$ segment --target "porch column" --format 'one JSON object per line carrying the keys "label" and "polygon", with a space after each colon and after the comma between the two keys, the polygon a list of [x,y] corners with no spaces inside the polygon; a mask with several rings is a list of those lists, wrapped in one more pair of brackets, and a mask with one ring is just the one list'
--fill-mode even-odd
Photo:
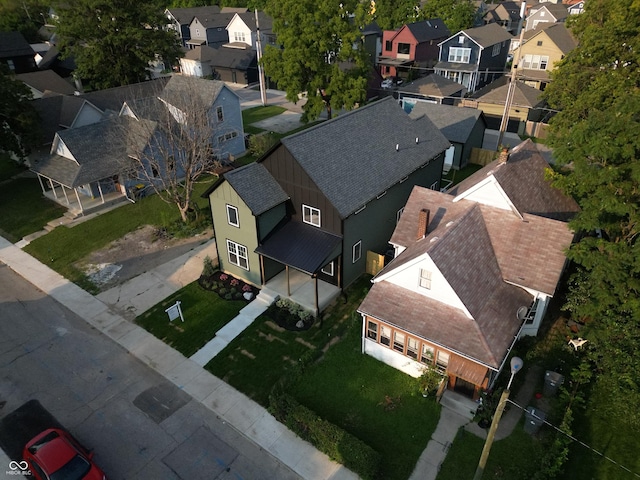
{"label": "porch column", "polygon": [[259,255],[260,268],[261,280],[261,285],[264,286],[265,284],[264,262],[264,257],[261,255]]}
{"label": "porch column", "polygon": [[40,174],[37,174],[37,177],[43,193],[43,195],[46,191],[44,185],[42,181],[42,178]]}
{"label": "porch column", "polygon": [[97,182],[99,193],[100,193],[101,203],[104,204],[105,202],[104,196],[103,193],[100,182],[99,181]]}
{"label": "porch column", "polygon": [[318,279],[317,275],[314,275],[314,279],[315,297],[315,305],[316,313],[319,314],[320,312],[319,307],[319,303],[318,284]]}
{"label": "porch column", "polygon": [[66,191],[65,186],[61,184],[61,188],[65,198],[67,205],[70,205],[70,202],[67,195]]}
{"label": "porch column", "polygon": [[81,213],[83,213],[84,212],[78,192],[78,189],[76,188],[74,188],[74,193],[75,191],[77,201],[78,201]]}
{"label": "porch column", "polygon": [[56,192],[55,187],[52,180],[50,178],[48,179],[50,187],[53,193],[55,199],[58,199],[57,193]]}
{"label": "porch column", "polygon": [[289,267],[290,266],[286,265],[286,269],[287,285],[287,296],[290,297],[291,297],[290,286],[289,271]]}

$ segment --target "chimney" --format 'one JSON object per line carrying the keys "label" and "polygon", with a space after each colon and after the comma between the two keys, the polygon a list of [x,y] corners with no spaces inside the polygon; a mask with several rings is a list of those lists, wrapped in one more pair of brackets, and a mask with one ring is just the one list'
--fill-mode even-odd
{"label": "chimney", "polygon": [[430,216],[430,210],[422,208],[419,213],[418,224],[418,228],[416,238],[416,240],[421,240],[426,236],[428,228]]}
{"label": "chimney", "polygon": [[507,162],[509,157],[508,148],[504,147],[500,153],[498,159],[499,163],[502,164]]}

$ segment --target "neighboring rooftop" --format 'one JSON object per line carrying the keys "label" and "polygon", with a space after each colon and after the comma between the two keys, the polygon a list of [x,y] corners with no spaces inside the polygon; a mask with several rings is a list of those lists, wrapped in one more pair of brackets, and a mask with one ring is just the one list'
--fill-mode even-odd
{"label": "neighboring rooftop", "polygon": [[477,121],[482,115],[482,111],[474,108],[468,108],[422,102],[416,102],[410,114],[411,118],[417,118],[422,115],[426,115],[440,130],[449,141],[460,143],[466,143]]}
{"label": "neighboring rooftop", "polygon": [[277,205],[289,199],[289,197],[278,183],[262,164],[253,162],[247,165],[230,171],[224,174],[224,178],[231,186],[249,208],[254,216],[258,216]]}
{"label": "neighboring rooftop", "polygon": [[398,88],[399,92],[418,93],[427,96],[441,98],[458,94],[462,95],[466,92],[466,88],[462,85],[441,75],[435,74],[431,74],[429,75],[418,79],[403,85]]}
{"label": "neighboring rooftop", "polygon": [[[506,76],[502,76],[493,82],[487,85],[473,94],[470,98],[480,103],[487,103],[499,105],[504,105],[508,92],[510,79]],[[538,106],[545,102],[540,98],[543,92],[520,81],[516,81],[513,97],[513,101],[512,105],[515,107],[526,107],[530,108]]]}

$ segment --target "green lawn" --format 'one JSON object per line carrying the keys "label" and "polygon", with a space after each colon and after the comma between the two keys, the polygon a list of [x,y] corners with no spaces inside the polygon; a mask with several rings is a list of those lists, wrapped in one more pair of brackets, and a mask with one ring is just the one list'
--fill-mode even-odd
{"label": "green lawn", "polygon": [[[220,298],[218,294],[202,288],[194,281],[138,317],[135,322],[164,342],[177,350],[187,357],[191,356],[210,340],[214,337],[216,332],[234,318],[247,303],[243,301],[229,301]],[[170,322],[165,311],[169,306],[174,305],[176,301],[180,301],[185,322],[181,322],[179,318]]]}
{"label": "green lawn", "polygon": [[[316,412],[321,417],[339,426],[368,444],[383,456],[382,479],[408,479],[438,422],[440,407],[431,398],[425,399],[419,394],[416,380],[360,352],[360,319],[354,312],[370,286],[370,276],[364,276],[347,290],[347,301],[342,297],[327,313],[321,328],[318,321],[307,332],[291,332],[280,329],[263,316],[258,319],[205,367],[209,371],[266,407],[273,386],[297,370],[297,364],[307,356],[322,357],[318,361],[309,366],[288,391],[302,404]],[[334,344],[323,354],[319,351],[330,342]],[[394,441],[388,441],[391,431]]]}
{"label": "green lawn", "polygon": [[258,106],[244,110],[242,112],[243,123],[245,126],[245,132],[250,133],[252,132],[247,132],[246,126],[274,116],[276,116],[287,110],[283,107],[272,105],[267,106]]}
{"label": "green lawn", "polygon": [[50,221],[63,215],[66,209],[47,199],[43,195],[38,180],[34,178],[17,178],[4,183],[0,189],[0,203],[2,210],[0,217],[0,234],[12,242],[16,242],[25,236],[41,230]]}
{"label": "green lawn", "polygon": [[[92,293],[97,293],[96,287],[87,280],[85,275],[74,264],[93,251],[103,248],[111,242],[144,225],[167,226],[179,220],[179,213],[175,205],[168,205],[155,195],[144,198],[134,204],[128,204],[107,212],[71,228],[61,226],[46,235],[31,242],[24,250],[55,270],[66,278]],[[197,184],[193,197],[199,205],[204,218],[210,218],[207,200],[200,198],[200,194],[209,186],[209,182]]]}

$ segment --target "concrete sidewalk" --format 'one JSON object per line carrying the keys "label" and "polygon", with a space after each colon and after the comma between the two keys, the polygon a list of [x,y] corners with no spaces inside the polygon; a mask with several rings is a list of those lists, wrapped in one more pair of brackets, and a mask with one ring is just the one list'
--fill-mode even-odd
{"label": "concrete sidewalk", "polygon": [[95,328],[119,344],[133,355],[199,401],[243,434],[305,479],[358,479],[357,475],[331,460],[308,443],[302,440],[273,418],[265,409],[205,370],[201,366],[177,352],[144,330],[125,319],[102,302],[24,252],[0,236],[0,261],[57,301],[77,314]]}

